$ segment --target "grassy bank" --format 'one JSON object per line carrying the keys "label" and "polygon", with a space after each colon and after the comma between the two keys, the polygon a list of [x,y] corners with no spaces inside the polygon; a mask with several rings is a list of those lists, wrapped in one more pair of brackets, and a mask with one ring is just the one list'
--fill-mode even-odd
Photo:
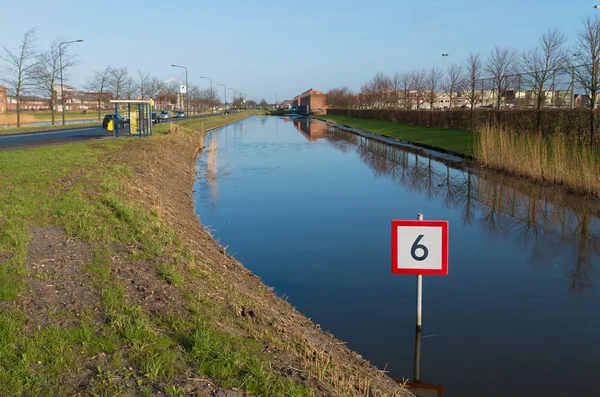
{"label": "grassy bank", "polygon": [[157,125],[153,138],[106,140],[0,153],[0,199],[3,203],[0,225],[0,395],[208,395],[218,389],[236,388],[257,395],[271,396],[330,395],[405,395],[396,384],[296,311],[236,261],[201,227],[195,215],[191,194],[195,157],[207,130],[249,116],[251,112],[232,115]]}
{"label": "grassy bank", "polygon": [[313,118],[337,123],[377,133],[386,136],[403,139],[411,142],[428,145],[467,155],[473,155],[473,133],[469,131],[456,130],[432,128],[384,121],[365,119],[352,118],[343,116],[331,115],[320,115]]}

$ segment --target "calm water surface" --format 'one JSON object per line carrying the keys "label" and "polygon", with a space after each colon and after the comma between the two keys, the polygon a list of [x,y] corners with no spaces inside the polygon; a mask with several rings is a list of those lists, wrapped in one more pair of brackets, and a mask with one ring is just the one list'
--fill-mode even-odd
{"label": "calm water surface", "polygon": [[[600,368],[600,271],[600,209],[596,202],[575,198],[516,179],[462,169],[373,140],[368,140],[312,120],[259,116],[217,130],[219,156],[227,173],[212,182],[200,177],[195,186],[196,210],[201,220],[231,253],[300,311],[343,340],[379,368],[386,368],[394,379],[414,378],[416,277],[390,274],[390,223],[391,219],[414,219],[419,211],[428,219],[448,220],[450,224],[449,276],[423,278],[423,335],[421,348],[420,381],[443,388],[444,397],[467,396],[599,396],[597,379]],[[200,157],[199,164],[202,169],[206,160]]]}

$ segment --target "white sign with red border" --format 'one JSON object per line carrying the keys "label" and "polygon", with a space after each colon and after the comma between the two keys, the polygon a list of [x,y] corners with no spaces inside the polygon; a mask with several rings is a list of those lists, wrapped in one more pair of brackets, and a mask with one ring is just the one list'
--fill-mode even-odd
{"label": "white sign with red border", "polygon": [[399,220],[392,220],[392,274],[430,275],[448,275],[448,221]]}

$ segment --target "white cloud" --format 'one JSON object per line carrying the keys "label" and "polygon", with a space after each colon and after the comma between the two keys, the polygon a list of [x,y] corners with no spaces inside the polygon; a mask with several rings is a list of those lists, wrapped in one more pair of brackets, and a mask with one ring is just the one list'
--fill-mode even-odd
{"label": "white cloud", "polygon": [[170,77],[165,80],[165,83],[170,83],[179,81],[177,77]]}

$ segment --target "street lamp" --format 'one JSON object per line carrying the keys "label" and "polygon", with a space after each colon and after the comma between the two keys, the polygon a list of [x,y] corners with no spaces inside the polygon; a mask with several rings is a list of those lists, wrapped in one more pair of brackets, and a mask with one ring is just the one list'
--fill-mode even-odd
{"label": "street lamp", "polygon": [[210,86],[211,104],[211,113],[215,112],[214,111],[214,105],[212,99],[212,92],[213,94],[212,87],[212,78],[208,77],[200,76],[200,78],[205,79],[209,79],[210,81]]}
{"label": "street lamp", "polygon": [[221,86],[225,87],[224,88],[224,109],[225,111],[227,107],[226,94],[227,89],[226,85],[217,83],[216,85]]}
{"label": "street lamp", "polygon": [[62,125],[65,125],[65,121],[64,108],[65,108],[64,101],[64,96],[63,77],[62,56],[62,46],[66,44],[81,42],[84,40],[80,39],[78,40],[68,41],[59,43],[59,52],[60,68],[61,90],[61,95]]}
{"label": "street lamp", "polygon": [[232,104],[233,105],[235,101],[235,94],[237,91],[235,89],[231,88],[227,88],[228,90],[232,90],[234,93],[233,97]]}
{"label": "street lamp", "polygon": [[187,67],[178,65],[173,65],[172,63],[171,67],[181,68],[185,69],[186,73],[186,86],[185,99],[186,119],[188,116],[188,93],[189,89],[188,84],[188,72]]}

